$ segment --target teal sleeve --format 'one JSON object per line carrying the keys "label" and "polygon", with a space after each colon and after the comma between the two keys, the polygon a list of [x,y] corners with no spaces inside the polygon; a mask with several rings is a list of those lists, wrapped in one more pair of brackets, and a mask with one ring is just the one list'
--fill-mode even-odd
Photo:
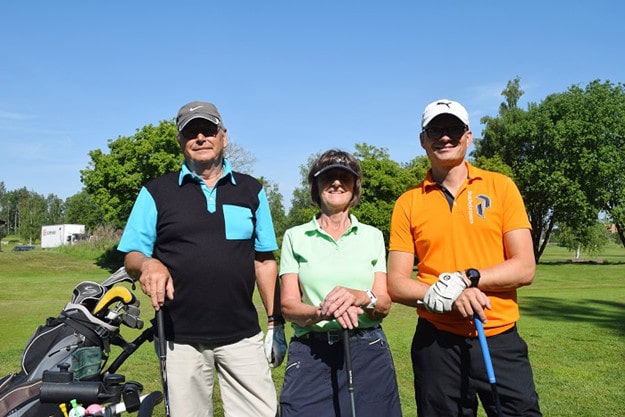
{"label": "teal sleeve", "polygon": [[255,214],[256,219],[255,240],[255,248],[256,252],[270,252],[278,249],[274,228],[269,205],[266,194],[262,187],[258,195],[259,205]]}
{"label": "teal sleeve", "polygon": [[143,186],[135,202],[128,220],[118,247],[118,251],[126,253],[133,251],[138,251],[149,257],[152,257],[156,236],[157,209],[153,198],[147,189]]}

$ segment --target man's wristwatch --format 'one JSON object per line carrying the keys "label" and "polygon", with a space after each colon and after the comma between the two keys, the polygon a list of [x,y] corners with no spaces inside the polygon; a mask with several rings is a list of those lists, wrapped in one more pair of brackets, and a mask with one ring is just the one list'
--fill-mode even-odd
{"label": "man's wristwatch", "polygon": [[465,273],[467,277],[471,282],[471,283],[470,287],[475,288],[477,288],[481,277],[479,270],[472,268],[470,268],[465,271]]}
{"label": "man's wristwatch", "polygon": [[376,305],[377,301],[377,297],[375,295],[371,290],[367,289],[365,291],[367,295],[370,299],[370,303],[364,308],[367,309],[374,309]]}

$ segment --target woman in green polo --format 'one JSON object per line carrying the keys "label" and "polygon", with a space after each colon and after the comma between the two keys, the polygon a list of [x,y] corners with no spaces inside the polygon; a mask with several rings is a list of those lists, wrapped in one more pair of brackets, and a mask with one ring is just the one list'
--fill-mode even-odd
{"label": "woman in green polo", "polygon": [[401,416],[401,411],[394,367],[388,343],[380,325],[382,320],[390,311],[391,301],[387,291],[385,246],[382,234],[378,229],[360,222],[348,210],[359,202],[362,176],[359,164],[351,154],[338,150],[329,150],[322,154],[311,167],[308,177],[311,199],[320,211],[311,221],[287,230],[283,240],[280,265],[282,314],[293,324],[294,336],[290,342],[287,365],[280,399],[281,417],[350,416],[350,396],[348,392],[343,343],[341,335],[343,329],[348,329],[353,368],[353,380],[356,414],[360,417]]}

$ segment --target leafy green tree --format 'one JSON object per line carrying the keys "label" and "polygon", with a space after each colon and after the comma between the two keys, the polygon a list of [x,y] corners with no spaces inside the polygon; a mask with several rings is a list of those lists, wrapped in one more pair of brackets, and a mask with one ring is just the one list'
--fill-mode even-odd
{"label": "leafy green tree", "polygon": [[312,217],[318,212],[318,208],[314,206],[310,197],[310,192],[307,179],[308,173],[312,165],[321,153],[317,153],[309,156],[305,164],[300,165],[300,186],[295,188],[292,194],[291,202],[291,206],[287,215],[287,228],[291,227],[311,221]]}
{"label": "leafy green tree", "polygon": [[138,130],[134,136],[126,137],[121,136],[114,140],[108,140],[108,146],[111,153],[106,154],[99,149],[88,152],[91,159],[88,167],[81,171],[81,179],[92,202],[102,209],[104,223],[119,228],[123,227],[129,215],[137,195],[142,186],[151,179],[168,172],[179,169],[182,160],[179,145],[176,139],[177,131],[173,121],[163,121],[158,126],[148,125]]}
{"label": "leafy green tree", "polygon": [[615,225],[621,244],[625,247],[625,85],[621,83],[617,84],[595,80],[587,85],[585,89],[571,87],[572,92],[584,105],[579,107],[585,110],[571,116],[577,119],[584,136],[589,137],[583,145],[591,150],[579,154],[579,158],[587,158],[587,153],[592,153],[594,157],[588,162],[592,165],[584,186],[592,200],[597,202],[599,210],[607,213],[609,218]]}
{"label": "leafy green tree", "polygon": [[28,191],[25,187],[15,190],[7,192],[4,182],[0,182],[0,219],[5,220],[5,225],[0,230],[0,235],[3,237],[10,233],[19,235],[24,239],[31,242],[38,240],[40,236],[41,226],[48,224],[62,223],[64,214],[64,202],[52,193],[45,197],[33,191]]}
{"label": "leafy green tree", "polygon": [[18,189],[17,213],[19,220],[18,233],[23,239],[31,243],[35,242],[40,238],[41,230],[46,214],[46,201],[44,197],[32,191],[27,191],[26,188]]}
{"label": "leafy green tree", "polygon": [[609,243],[609,239],[607,225],[602,222],[598,221],[587,227],[574,229],[565,225],[558,229],[557,240],[560,245],[576,253],[575,258],[580,259],[582,250],[590,255],[597,255]]}
{"label": "leafy green tree", "polygon": [[431,166],[429,159],[425,154],[417,156],[407,163],[401,163],[402,168],[407,169],[415,179],[418,182],[422,181],[426,176],[427,173]]}
{"label": "leafy green tree", "polygon": [[73,224],[84,224],[86,230],[92,233],[98,226],[104,225],[103,218],[104,214],[100,206],[94,202],[90,195],[84,190],[81,191],[65,200],[65,216],[64,223]]}
{"label": "leafy green tree", "polygon": [[353,155],[359,160],[363,174],[361,203],[352,210],[361,222],[377,227],[381,230],[387,243],[390,232],[390,220],[396,199],[404,192],[418,183],[422,178],[417,177],[417,171],[424,166],[421,160],[414,159],[414,165],[410,165],[406,168],[402,167],[398,162],[391,160],[388,149],[373,146],[362,143],[355,145],[356,150]]}
{"label": "leafy green tree", "polygon": [[[623,230],[623,223],[620,214],[625,206],[625,155],[623,151],[625,143],[625,88],[622,84],[616,84],[594,80],[584,88],[572,85],[566,93],[550,95],[541,105],[547,113],[552,121],[550,125],[559,137],[563,138],[560,158],[567,159],[567,174],[579,187],[577,194],[583,193],[586,205],[585,210],[577,213],[580,220],[576,225],[582,230],[593,225],[600,211],[607,213],[614,223]],[[622,233],[618,235],[625,246],[625,238]],[[567,220],[567,225],[573,225]]]}
{"label": "leafy green tree", "polygon": [[46,197],[35,192],[27,190],[25,187],[7,192],[4,183],[0,183],[0,218],[6,222],[0,233],[4,236],[7,234],[14,234],[18,235],[23,239],[32,243],[40,238],[41,225],[59,223],[63,220],[64,202],[52,193]]}
{"label": "leafy green tree", "polygon": [[[619,205],[610,210],[610,217],[614,223],[616,231],[616,235],[617,235],[622,245],[625,246],[625,205]],[[622,202],[625,198],[623,195],[619,197]]]}
{"label": "leafy green tree", "polygon": [[[535,256],[538,261],[543,252],[556,224],[582,230],[595,223],[599,210],[606,210],[608,184],[601,184],[607,172],[612,172],[612,190],[622,188],[623,168],[621,154],[615,153],[616,146],[604,147],[609,137],[622,148],[622,129],[615,126],[624,115],[618,104],[609,109],[606,105],[606,96],[612,97],[616,103],[622,95],[622,86],[615,92],[610,83],[593,82],[585,89],[575,86],[563,93],[549,95],[540,104],[530,103],[526,112],[515,105],[522,93],[517,77],[502,93],[506,100],[497,117],[486,117],[482,119],[485,127],[483,140],[476,140],[475,154],[477,162],[499,157],[502,168],[508,166],[524,198],[532,227]],[[622,206],[620,199],[614,206]],[[609,194],[619,196],[615,190]],[[602,151],[608,156],[600,157]]]}
{"label": "leafy green tree", "polygon": [[282,237],[287,227],[287,218],[283,202],[283,197],[279,190],[278,184],[272,182],[262,177],[258,180],[263,184],[270,208],[275,231],[279,246],[280,246]]}
{"label": "leafy green tree", "polygon": [[4,182],[0,180],[0,252],[2,249],[2,245],[1,241],[7,234],[6,218],[8,213],[5,211],[6,207],[6,188]]}
{"label": "leafy green tree", "polygon": [[480,168],[486,170],[497,172],[513,178],[514,174],[511,167],[507,165],[499,155],[495,155],[490,158],[482,156],[479,157],[473,162],[475,166]]}
{"label": "leafy green tree", "polygon": [[518,100],[523,95],[523,91],[520,86],[520,80],[518,76],[513,81],[509,81],[506,87],[501,94],[506,100],[499,105],[499,112],[497,117],[485,116],[481,118],[481,123],[485,125],[482,139],[474,138],[474,149],[472,156],[478,161],[484,161],[484,158],[490,158],[498,156],[504,164],[511,166],[511,161],[515,160],[515,153],[519,151],[519,147],[524,147],[524,141],[516,139],[523,133],[517,130],[521,128],[527,113],[518,107]]}
{"label": "leafy green tree", "polygon": [[61,224],[64,223],[64,217],[65,205],[63,200],[53,194],[49,194],[45,200],[46,208],[46,212],[43,221],[43,225]]}

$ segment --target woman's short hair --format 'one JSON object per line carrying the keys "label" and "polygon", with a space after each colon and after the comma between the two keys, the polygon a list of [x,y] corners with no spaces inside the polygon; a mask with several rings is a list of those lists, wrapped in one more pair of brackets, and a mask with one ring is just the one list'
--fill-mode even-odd
{"label": "woman's short hair", "polygon": [[362,171],[358,162],[353,155],[347,152],[336,149],[331,149],[320,155],[310,168],[308,175],[308,179],[310,194],[313,204],[319,207],[321,202],[318,181],[320,175],[329,170],[334,168],[343,169],[353,174],[355,178],[353,193],[349,206],[354,207],[359,203],[361,194]]}

